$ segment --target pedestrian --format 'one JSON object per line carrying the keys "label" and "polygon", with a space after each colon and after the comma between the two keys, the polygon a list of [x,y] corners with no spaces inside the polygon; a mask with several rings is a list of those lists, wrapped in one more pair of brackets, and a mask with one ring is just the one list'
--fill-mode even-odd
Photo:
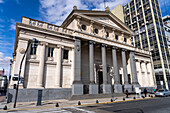
{"label": "pedestrian", "polygon": [[154,88],[154,93],[156,93],[156,88]]}
{"label": "pedestrian", "polygon": [[126,97],[127,99],[128,97],[128,90],[125,91]]}
{"label": "pedestrian", "polygon": [[144,92],[146,98],[147,96],[147,89],[145,87]]}
{"label": "pedestrian", "polygon": [[141,98],[141,89],[139,87],[139,98]]}

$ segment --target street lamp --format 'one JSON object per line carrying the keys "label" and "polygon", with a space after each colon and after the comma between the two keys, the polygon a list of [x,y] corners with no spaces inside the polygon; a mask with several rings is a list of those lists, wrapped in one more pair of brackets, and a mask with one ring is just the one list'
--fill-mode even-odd
{"label": "street lamp", "polygon": [[[19,85],[20,77],[22,66],[23,61],[28,50],[30,43],[31,45],[31,40],[29,40],[28,43],[27,47],[25,51],[25,52],[22,50],[19,52],[24,53],[23,57],[20,64],[19,72],[17,85],[16,89],[16,93],[15,97],[14,106],[12,107],[16,108],[17,97],[18,93],[18,89]],[[37,38],[33,38],[32,42],[33,40],[32,45],[32,47],[35,48],[37,47],[38,42],[39,41],[35,39]]]}

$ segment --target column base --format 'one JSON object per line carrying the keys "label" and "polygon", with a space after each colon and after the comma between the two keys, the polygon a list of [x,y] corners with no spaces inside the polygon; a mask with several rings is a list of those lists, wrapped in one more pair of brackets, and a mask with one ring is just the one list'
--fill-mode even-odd
{"label": "column base", "polygon": [[82,95],[83,93],[83,84],[73,84],[72,87],[72,95]]}
{"label": "column base", "polygon": [[39,89],[44,88],[42,85],[43,84],[38,84],[37,83],[36,88],[41,88]]}
{"label": "column base", "polygon": [[122,85],[120,84],[114,84],[114,93],[122,93]]}
{"label": "column base", "polygon": [[89,94],[98,94],[98,84],[89,84]]}
{"label": "column base", "polygon": [[132,85],[132,89],[135,93],[135,89],[136,87],[140,87],[140,85],[139,84],[134,84]]}
{"label": "column base", "polygon": [[132,85],[130,84],[125,84],[124,87],[124,93],[127,89],[130,94],[132,91]]}
{"label": "column base", "polygon": [[110,94],[111,92],[111,85],[109,84],[102,84],[103,88],[103,93],[106,94]]}

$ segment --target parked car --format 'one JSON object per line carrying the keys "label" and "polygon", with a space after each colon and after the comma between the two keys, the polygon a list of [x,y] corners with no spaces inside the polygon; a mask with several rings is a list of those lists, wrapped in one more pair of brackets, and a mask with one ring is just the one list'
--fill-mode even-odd
{"label": "parked car", "polygon": [[165,97],[166,96],[170,96],[170,91],[166,89],[158,89],[160,90],[156,91],[155,96],[160,96]]}

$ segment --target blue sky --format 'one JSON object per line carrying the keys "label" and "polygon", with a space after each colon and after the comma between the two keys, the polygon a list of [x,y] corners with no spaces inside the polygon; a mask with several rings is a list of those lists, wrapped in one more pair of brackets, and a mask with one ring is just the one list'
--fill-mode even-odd
{"label": "blue sky", "polygon": [[[91,9],[100,10],[104,10],[104,6],[103,2],[104,0],[0,0],[0,69],[5,68],[6,70],[6,74],[8,74],[9,66],[9,60],[10,58],[11,60],[14,47],[15,33],[15,26],[16,22],[20,22],[22,16],[26,16],[27,17],[36,19],[54,24],[60,25],[63,21],[68,15],[71,12],[74,5],[77,5],[78,9],[86,9],[93,10]],[[110,9],[112,9],[119,4],[120,4],[124,5],[130,1],[131,0],[105,0],[106,1],[106,5],[110,7]],[[162,13],[162,17],[166,15],[164,6],[164,2],[165,2],[167,11],[170,16],[170,0],[159,0],[161,8]]]}

